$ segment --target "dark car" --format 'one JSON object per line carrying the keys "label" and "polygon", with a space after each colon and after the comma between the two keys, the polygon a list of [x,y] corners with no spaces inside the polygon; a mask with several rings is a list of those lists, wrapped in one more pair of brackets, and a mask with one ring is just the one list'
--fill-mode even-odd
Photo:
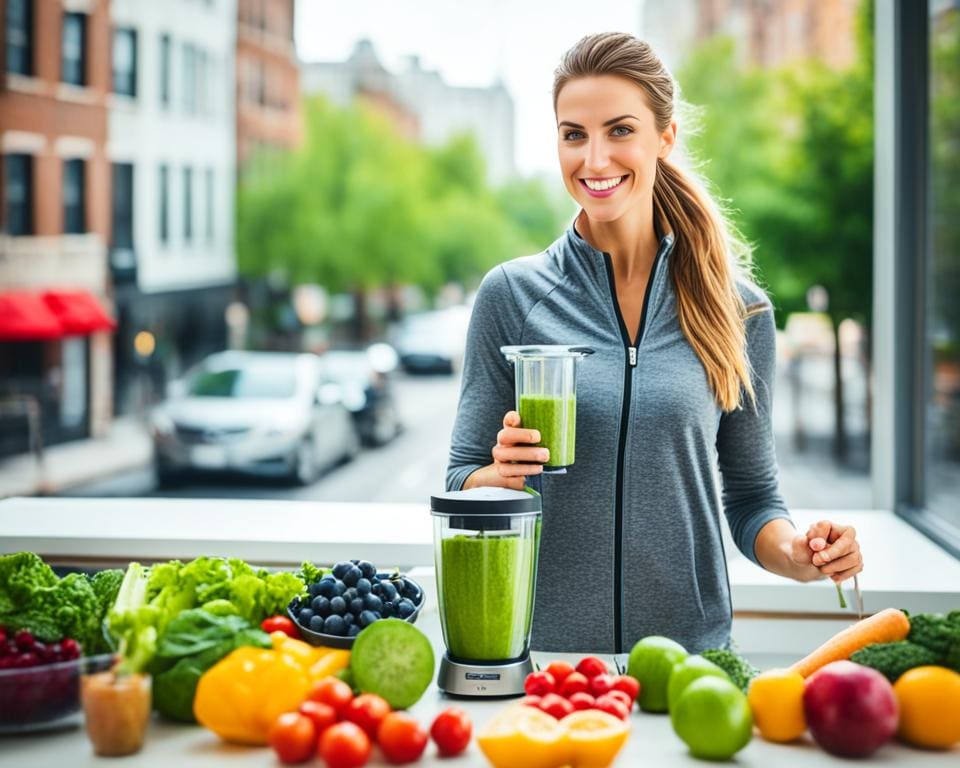
{"label": "dark car", "polygon": [[352,414],[361,439],[368,445],[382,445],[388,443],[398,435],[402,428],[393,387],[392,374],[396,367],[397,355],[387,344],[376,344],[364,350],[332,350],[322,354],[325,378],[338,384],[343,392],[343,403]]}

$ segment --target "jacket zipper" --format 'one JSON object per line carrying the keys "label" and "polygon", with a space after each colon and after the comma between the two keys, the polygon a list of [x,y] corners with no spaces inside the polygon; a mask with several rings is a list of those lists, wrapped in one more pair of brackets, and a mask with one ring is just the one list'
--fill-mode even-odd
{"label": "jacket zipper", "polygon": [[611,256],[604,251],[605,262],[611,295],[626,353],[627,363],[624,367],[624,384],[616,468],[615,503],[614,611],[615,653],[623,653],[623,602],[622,598],[623,582],[623,530],[623,482],[625,451],[632,394],[632,374],[638,360],[638,349],[644,334],[650,298],[661,256],[666,249],[662,244],[657,252],[646,287],[638,329],[636,346],[633,345],[621,312],[617,297]]}

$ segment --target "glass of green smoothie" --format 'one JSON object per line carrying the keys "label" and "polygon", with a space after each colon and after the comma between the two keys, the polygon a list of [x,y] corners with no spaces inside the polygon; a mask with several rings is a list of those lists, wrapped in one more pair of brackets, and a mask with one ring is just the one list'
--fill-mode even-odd
{"label": "glass of green smoothie", "polygon": [[594,351],[588,347],[563,345],[542,345],[538,346],[515,346],[501,347],[501,351],[514,366],[515,375],[516,406],[523,427],[540,431],[541,441],[536,445],[548,448],[550,456],[543,472],[552,473],[564,473],[575,461],[576,415],[576,375],[579,361]]}

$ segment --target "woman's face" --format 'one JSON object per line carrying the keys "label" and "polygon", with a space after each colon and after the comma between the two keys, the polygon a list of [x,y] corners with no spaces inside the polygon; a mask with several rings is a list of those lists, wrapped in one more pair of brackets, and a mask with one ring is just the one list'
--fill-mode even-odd
{"label": "woman's face", "polygon": [[563,86],[557,98],[558,152],[562,175],[568,192],[593,221],[608,222],[615,221],[644,201],[648,204],[652,198],[657,159],[667,157],[676,138],[676,124],[672,123],[662,132],[657,130],[653,113],[647,105],[644,90],[629,80],[612,74],[573,79]]}

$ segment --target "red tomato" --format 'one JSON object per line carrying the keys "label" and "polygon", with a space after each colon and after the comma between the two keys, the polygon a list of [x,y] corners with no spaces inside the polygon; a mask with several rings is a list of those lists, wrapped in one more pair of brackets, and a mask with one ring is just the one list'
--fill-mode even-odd
{"label": "red tomato", "polygon": [[591,679],[597,675],[604,674],[609,672],[607,665],[604,661],[594,656],[586,656],[576,665],[576,671]]}
{"label": "red tomato", "polygon": [[595,708],[609,713],[625,721],[629,717],[630,711],[619,699],[605,695],[597,698],[595,704]]}
{"label": "red tomato", "polygon": [[468,716],[461,708],[452,707],[442,711],[431,724],[430,735],[437,745],[440,756],[454,756],[465,750],[469,744],[472,732],[472,724]]}
{"label": "red tomato", "polygon": [[392,711],[390,705],[379,695],[367,693],[354,698],[342,713],[343,718],[358,725],[371,739],[375,739],[379,726],[386,716]]}
{"label": "red tomato", "polygon": [[393,763],[407,763],[416,761],[423,753],[428,742],[428,733],[414,717],[405,712],[391,712],[385,716],[379,726],[377,733],[377,742],[387,759]]}
{"label": "red tomato", "polygon": [[372,750],[371,742],[366,733],[358,726],[351,722],[340,722],[327,729],[320,738],[318,753],[329,768],[359,768],[365,764],[369,758]]}
{"label": "red tomato", "polygon": [[561,719],[574,711],[574,707],[568,700],[557,694],[551,694],[543,696],[538,706],[538,708],[557,719]]}
{"label": "red tomato", "polygon": [[280,715],[271,728],[269,734],[269,742],[281,762],[289,764],[301,763],[307,761],[314,755],[317,741],[316,730],[313,722],[310,718],[295,712],[288,712]]}
{"label": "red tomato", "polygon": [[329,727],[338,721],[338,717],[336,712],[330,705],[320,702],[308,699],[301,704],[299,709],[299,713],[309,718],[314,724],[316,731],[318,737]]}
{"label": "red tomato", "polygon": [[276,615],[263,620],[261,624],[261,629],[265,632],[269,634],[275,631],[280,631],[292,638],[299,639],[300,635],[294,623],[290,618],[280,615]]}
{"label": "red tomato", "polygon": [[559,694],[568,698],[574,694],[580,692],[589,692],[589,680],[586,676],[579,672],[573,672],[565,679],[559,690]]}
{"label": "red tomato", "polygon": [[552,675],[558,687],[562,686],[565,679],[575,671],[574,667],[566,661],[552,661],[544,670]]}
{"label": "red tomato", "polygon": [[601,696],[607,693],[613,688],[614,680],[613,676],[607,673],[602,673],[595,676],[590,679],[589,688],[591,694],[597,697]]}
{"label": "red tomato", "polygon": [[629,675],[622,675],[614,678],[613,690],[617,690],[622,691],[628,695],[632,702],[636,700],[640,690],[640,684],[637,679]]}
{"label": "red tomato", "polygon": [[328,676],[316,682],[308,694],[307,699],[323,703],[333,708],[339,717],[344,711],[354,698],[352,690],[348,684],[336,677]]}
{"label": "red tomato", "polygon": [[577,711],[581,710],[594,708],[595,704],[595,699],[591,694],[584,692],[576,692],[569,697],[569,701]]}
{"label": "red tomato", "polygon": [[556,682],[552,674],[546,671],[539,671],[528,674],[525,681],[524,688],[525,692],[529,695],[543,696],[556,691]]}
{"label": "red tomato", "polygon": [[612,689],[603,696],[615,698],[620,701],[629,711],[633,705],[633,700],[623,691],[615,689]]}

